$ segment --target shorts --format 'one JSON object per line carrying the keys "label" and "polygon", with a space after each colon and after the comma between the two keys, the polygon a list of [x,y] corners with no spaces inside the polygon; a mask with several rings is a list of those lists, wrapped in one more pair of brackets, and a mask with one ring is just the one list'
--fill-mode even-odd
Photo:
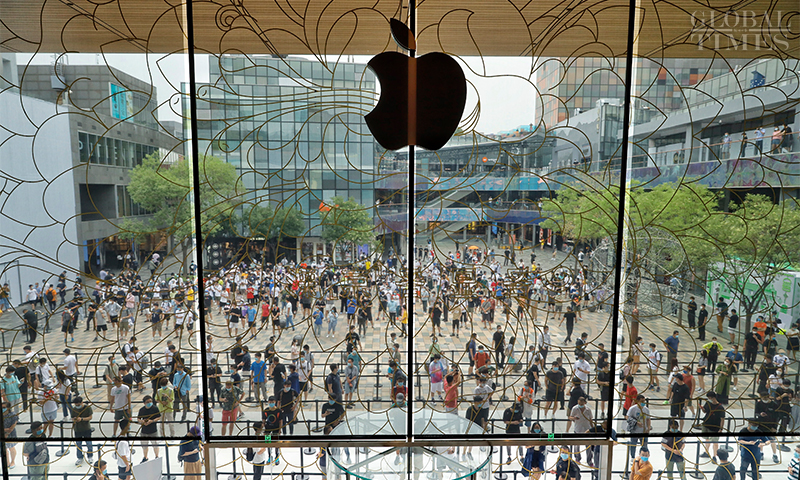
{"label": "shorts", "polygon": [[118,466],[118,477],[122,480],[126,479],[130,477],[132,473],[131,471],[127,470],[127,467],[122,467]]}
{"label": "shorts", "polygon": [[53,422],[57,419],[58,410],[55,411],[49,412],[42,412],[41,418],[44,423]]}
{"label": "shorts", "polygon": [[702,436],[707,439],[712,441],[716,439],[719,435],[720,431],[720,427],[707,426],[703,425],[701,428]]}
{"label": "shorts", "polygon": [[442,393],[444,392],[443,383],[444,382],[440,382],[436,383],[431,383],[430,391],[431,393],[435,393],[439,392]]}
{"label": "shorts", "polygon": [[310,382],[308,381],[303,381],[300,386],[300,390],[301,392],[305,392],[310,391]]}
{"label": "shorts", "polygon": [[114,324],[118,323],[119,316],[110,316],[109,319],[112,324]]}
{"label": "shorts", "polygon": [[234,408],[233,410],[229,411],[223,410],[222,413],[222,423],[225,424],[229,424],[234,422],[237,418],[237,414],[238,408]]}
{"label": "shorts", "polygon": [[439,318],[433,318],[432,321],[433,326],[436,327],[440,327],[441,323],[441,319]]}
{"label": "shorts", "polygon": [[557,392],[553,390],[546,390],[545,395],[545,401],[554,401],[556,400]]}
{"label": "shorts", "polygon": [[107,325],[99,325],[96,327],[96,331],[98,332],[103,331],[107,331]]}
{"label": "shorts", "polygon": [[469,365],[470,367],[474,367],[475,365],[475,361],[473,360],[469,360]]}
{"label": "shorts", "polygon": [[460,318],[455,318],[453,319],[452,320],[452,325],[454,328],[458,328],[460,324]]}
{"label": "shorts", "polygon": [[139,433],[138,436],[144,438],[142,441],[142,447],[147,446],[158,447],[159,443],[156,439],[158,435],[157,431],[152,433]]}
{"label": "shorts", "polygon": [[343,384],[344,393],[348,394],[353,393],[357,390],[358,384],[358,380],[356,379],[352,387],[350,386],[349,385],[347,381],[344,381]]}
{"label": "shorts", "polygon": [[280,327],[280,319],[278,318],[274,318],[272,324],[275,327]]}
{"label": "shorts", "polygon": [[685,410],[682,406],[677,404],[674,404],[670,406],[670,416],[674,418],[685,418]]}
{"label": "shorts", "polygon": [[727,326],[727,332],[729,333],[736,334],[736,327]]}
{"label": "shorts", "polygon": [[127,419],[129,418],[127,410],[118,409],[114,411],[114,417],[115,421],[119,421],[123,419]]}

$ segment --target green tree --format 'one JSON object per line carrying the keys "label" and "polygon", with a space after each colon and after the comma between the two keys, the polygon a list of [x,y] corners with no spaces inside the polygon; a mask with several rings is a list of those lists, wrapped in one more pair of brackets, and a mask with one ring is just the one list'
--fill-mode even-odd
{"label": "green tree", "polygon": [[302,213],[294,207],[285,207],[275,210],[268,204],[255,204],[243,215],[243,220],[249,231],[251,236],[258,234],[266,238],[265,242],[272,254],[273,262],[277,262],[277,254],[278,246],[287,238],[294,238],[301,237],[306,230]]}
{"label": "green tree", "polygon": [[725,215],[713,237],[721,246],[725,254],[724,261],[710,265],[709,278],[721,281],[729,288],[746,320],[745,331],[750,331],[753,314],[771,312],[774,308],[775,299],[769,297],[768,292],[777,275],[800,265],[800,210],[796,199],[786,198],[777,206],[768,197],[761,195],[747,195],[740,204],[731,204],[731,212]]}
{"label": "green tree", "polygon": [[130,221],[123,223],[128,235],[161,232],[173,237],[181,246],[184,269],[190,260],[190,250],[195,233],[194,210],[194,194],[199,196],[201,209],[200,216],[203,235],[210,235],[222,228],[219,219],[230,214],[231,208],[230,199],[236,195],[236,171],[234,166],[214,157],[202,157],[199,162],[198,171],[200,182],[200,192],[193,192],[193,165],[191,160],[183,159],[173,164],[162,163],[160,156],[157,152],[144,158],[141,165],[136,166],[130,173],[130,182],[127,188],[132,200],[153,214],[148,221]]}
{"label": "green tree", "polygon": [[375,228],[370,207],[366,207],[357,203],[352,199],[346,200],[340,195],[332,198],[321,215],[322,237],[326,242],[330,242],[342,254],[349,250],[355,254],[356,246],[367,244],[372,248],[376,247],[375,236]]}

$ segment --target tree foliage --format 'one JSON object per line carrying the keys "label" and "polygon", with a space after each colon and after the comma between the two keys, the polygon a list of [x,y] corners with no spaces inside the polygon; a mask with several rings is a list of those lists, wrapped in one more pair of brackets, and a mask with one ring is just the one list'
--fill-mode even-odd
{"label": "tree foliage", "polygon": [[199,196],[201,209],[200,216],[204,235],[211,235],[221,228],[220,222],[213,220],[229,214],[231,209],[230,200],[236,194],[236,171],[234,166],[214,157],[202,157],[199,163],[200,192],[193,192],[193,166],[191,160],[183,159],[173,164],[162,163],[160,156],[157,152],[144,158],[141,165],[136,166],[130,173],[130,182],[127,188],[132,200],[153,214],[148,221],[131,220],[123,224],[130,236],[144,232],[149,233],[162,232],[173,237],[183,245],[185,251],[195,233],[194,212],[194,193]]}
{"label": "tree foliage", "polygon": [[251,236],[260,235],[264,237],[271,242],[280,243],[285,237],[299,237],[304,233],[305,229],[302,213],[294,207],[283,207],[275,210],[268,204],[257,204],[246,210],[242,220],[248,228]]}
{"label": "tree foliage", "polygon": [[359,204],[352,199],[346,200],[340,196],[335,196],[327,204],[328,211],[322,211],[321,220],[322,231],[321,235],[324,240],[340,247],[347,244],[351,246],[369,244],[371,248],[375,246],[375,228],[369,208]]}

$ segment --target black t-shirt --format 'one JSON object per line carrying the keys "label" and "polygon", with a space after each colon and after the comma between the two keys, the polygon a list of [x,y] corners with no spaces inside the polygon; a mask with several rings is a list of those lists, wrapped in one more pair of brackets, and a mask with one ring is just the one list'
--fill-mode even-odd
{"label": "black t-shirt", "polygon": [[280,427],[280,419],[281,417],[279,409],[266,409],[262,415],[263,420],[264,424],[264,430],[266,434],[277,434]]}
{"label": "black t-shirt", "polygon": [[586,395],[580,385],[571,388],[570,395],[567,408],[567,411],[570,412],[574,406],[578,404],[578,399],[581,397],[585,397]]}
{"label": "black t-shirt", "polygon": [[732,314],[729,318],[729,325],[727,325],[731,328],[736,328],[737,325],[739,320],[739,316],[736,314]]}
{"label": "black t-shirt", "polygon": [[549,369],[546,374],[547,383],[546,387],[548,391],[556,392],[559,389],[563,381],[563,374],[558,370]]}
{"label": "black t-shirt", "polygon": [[700,326],[704,325],[705,322],[708,316],[708,311],[704,309],[701,309],[698,315],[699,323]]}
{"label": "black t-shirt", "polygon": [[231,350],[231,358],[235,361],[233,362],[238,363],[240,360],[241,362],[240,357],[242,354],[243,349],[241,345],[235,345]]}
{"label": "black t-shirt", "polygon": [[343,417],[344,413],[344,409],[342,405],[337,402],[332,405],[327,402],[321,407],[321,415],[325,418],[326,426],[330,426],[335,422]]}
{"label": "black t-shirt", "polygon": [[564,314],[564,318],[569,325],[573,324],[576,317],[576,313],[574,312],[567,312]]}
{"label": "black t-shirt", "polygon": [[360,336],[358,333],[354,332],[350,332],[346,335],[345,339],[347,343],[351,344],[355,344],[360,341]]}
{"label": "black t-shirt", "polygon": [[[503,418],[503,422],[510,421],[522,421],[522,411],[516,411],[512,408],[508,408],[504,411]],[[506,433],[515,434],[521,433],[520,424],[506,424]]]}
{"label": "black t-shirt", "polygon": [[342,392],[341,383],[338,373],[330,373],[326,379],[326,390],[331,393],[336,397],[337,401],[341,401]]}
{"label": "black t-shirt", "polygon": [[[685,442],[684,438],[680,437],[671,437],[665,436],[673,434],[670,432],[663,437],[661,443],[667,445],[671,448],[678,450],[683,446]],[[683,462],[684,458],[682,454],[674,453],[671,451],[664,450],[665,457],[668,461],[671,460],[675,462]]]}
{"label": "black t-shirt", "polygon": [[702,408],[705,413],[705,417],[703,419],[703,427],[712,428],[717,431],[721,429],[725,414],[725,410],[724,406],[718,403],[714,404],[710,402],[706,402]]}
{"label": "black t-shirt", "polygon": [[151,384],[154,389],[156,389],[158,385],[157,384],[158,381],[160,381],[160,377],[156,378],[159,373],[165,372],[165,369],[162,367],[152,367],[148,372],[148,374],[151,378]]}
{"label": "black t-shirt", "polygon": [[579,479],[580,475],[580,469],[576,461],[571,458],[564,460],[559,458],[556,467],[556,478],[561,478],[559,477],[566,476],[566,480],[575,479]]}
{"label": "black t-shirt", "polygon": [[684,384],[678,384],[677,382],[672,385],[672,405],[678,405],[684,408],[686,400],[690,397],[690,390],[688,386]]}
{"label": "black t-shirt", "polygon": [[[79,408],[72,406],[70,410],[72,418],[83,417],[91,417],[93,412],[91,406],[84,404]],[[91,432],[90,420],[84,420],[74,423],[74,433],[84,433]]]}
{"label": "black t-shirt", "polygon": [[745,335],[745,350],[752,351],[757,350],[758,344],[758,334],[754,334],[753,332],[750,332]]}
{"label": "black t-shirt", "polygon": [[502,350],[504,347],[504,333],[499,331],[496,331],[493,335],[493,347],[494,345],[496,350]]}
{"label": "black t-shirt", "polygon": [[480,406],[476,407],[475,405],[470,405],[465,413],[465,417],[470,421],[478,425],[482,428],[478,419],[481,417],[482,410]]}
{"label": "black t-shirt", "polygon": [[755,406],[755,416],[759,418],[763,425],[768,425],[776,423],[776,412],[778,404],[771,400],[765,402],[758,400]]}
{"label": "black t-shirt", "polygon": [[[607,372],[600,370],[597,375],[597,380],[600,382],[609,382],[610,384],[610,372]],[[611,387],[608,385],[604,385],[600,388],[607,389]]]}
{"label": "black t-shirt", "polygon": [[281,410],[287,412],[292,410],[295,401],[298,395],[295,391],[290,388],[288,392],[284,391],[280,391],[280,406]]}
{"label": "black t-shirt", "polygon": [[122,377],[122,384],[126,385],[130,388],[132,388],[134,382],[134,378],[133,374],[129,373]]}
{"label": "black t-shirt", "polygon": [[[138,413],[138,418],[141,420],[155,420],[160,419],[161,415],[158,407],[154,404],[152,407],[148,408],[145,406],[141,408]],[[140,432],[146,434],[157,433],[158,422],[155,422],[142,427]]]}
{"label": "black t-shirt", "polygon": [[286,369],[284,365],[280,363],[274,366],[272,374],[272,378],[276,385],[281,389],[284,382],[284,376],[286,372]]}
{"label": "black t-shirt", "polygon": [[[776,401],[778,403],[777,412],[781,414],[788,414],[791,410],[791,397],[787,397]],[[778,387],[775,394],[779,397],[784,394],[789,393],[791,394],[793,390],[782,387]]]}
{"label": "black t-shirt", "polygon": [[694,318],[696,313],[697,307],[697,306],[696,302],[692,300],[692,301],[689,302],[687,309],[688,317],[690,318]]}
{"label": "black t-shirt", "polygon": [[[223,373],[221,367],[217,366],[209,366],[209,367],[208,371],[209,375],[214,375],[221,374]],[[217,377],[213,378],[209,378],[209,383],[212,387],[221,383],[221,378],[223,377],[215,378]]]}

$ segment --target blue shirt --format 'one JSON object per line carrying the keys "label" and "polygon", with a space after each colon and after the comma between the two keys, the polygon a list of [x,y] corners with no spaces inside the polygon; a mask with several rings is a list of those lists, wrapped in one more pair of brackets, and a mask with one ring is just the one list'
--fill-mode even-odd
{"label": "blue shirt", "polygon": [[[741,462],[752,462],[760,465],[762,455],[760,448],[756,445],[740,445]],[[750,441],[757,441],[760,443],[765,443],[769,441],[767,437],[762,436],[758,437],[739,436],[739,440]],[[749,432],[754,434],[758,431],[750,432],[747,427],[746,427],[739,432],[744,433]]]}
{"label": "blue shirt", "polygon": [[300,388],[299,375],[296,371],[291,373],[288,376],[288,381],[290,382],[292,390],[294,390],[299,396],[300,392]]}
{"label": "blue shirt", "polygon": [[263,360],[259,362],[253,362],[250,367],[251,374],[254,382],[257,383],[265,383],[266,364]]}
{"label": "blue shirt", "polygon": [[248,323],[253,323],[255,322],[256,310],[255,308],[250,308],[248,311]]}
{"label": "blue shirt", "polygon": [[669,336],[664,342],[669,348],[668,347],[668,352],[671,353],[677,353],[679,342],[679,338],[677,338],[673,336]]}
{"label": "blue shirt", "polygon": [[315,323],[316,325],[320,325],[323,323],[323,319],[324,315],[322,311],[321,310],[317,310],[314,314],[315,319]]}
{"label": "blue shirt", "polygon": [[173,379],[173,384],[178,388],[181,395],[187,395],[191,389],[191,377],[183,371],[175,371]]}
{"label": "blue shirt", "polygon": [[738,352],[734,353],[735,352],[731,351],[727,353],[726,358],[730,358],[733,361],[743,361],[743,356],[742,354]]}

